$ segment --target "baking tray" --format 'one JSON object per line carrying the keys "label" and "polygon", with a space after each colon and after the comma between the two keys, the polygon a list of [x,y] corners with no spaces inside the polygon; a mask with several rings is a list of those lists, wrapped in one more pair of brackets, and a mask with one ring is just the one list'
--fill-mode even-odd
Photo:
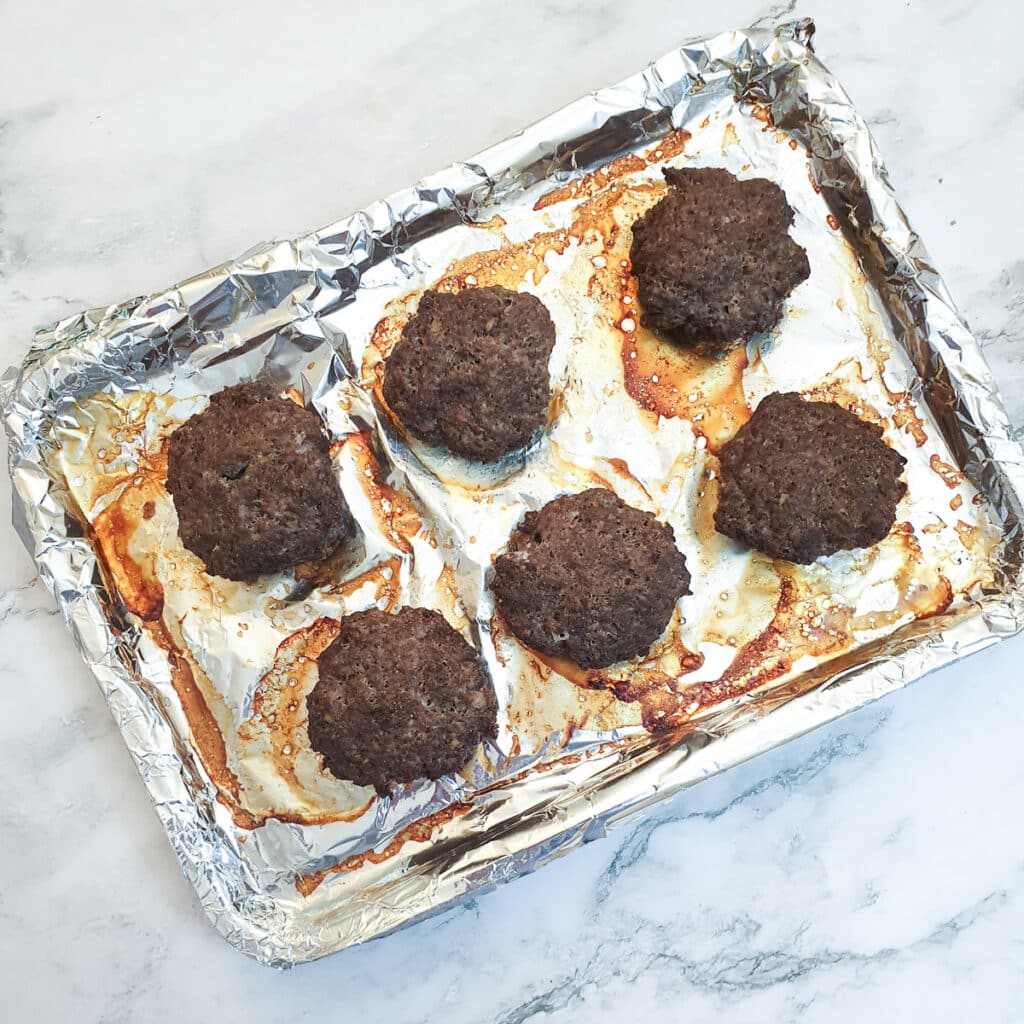
{"label": "baking tray", "polygon": [[[24,364],[3,377],[3,401],[18,528],[106,697],[187,876],[215,926],[239,949],[271,965],[302,962],[393,930],[557,857],[646,806],[1019,630],[1023,622],[1020,544],[1022,460],[983,359],[896,201],[865,124],[813,52],[808,20],[691,41],[627,80],[582,99],[501,144],[314,234],[268,244],[163,293],[84,313],[40,331]],[[362,548],[353,564],[323,566],[300,601],[286,601],[297,581],[279,578],[229,591],[200,580],[177,541],[161,479],[162,438],[214,390],[258,374],[272,376],[318,407],[334,436],[334,465],[361,527]],[[501,700],[499,736],[461,776],[402,788],[381,801],[323,776],[301,738],[311,669],[338,616],[368,604],[429,603],[481,646]],[[487,597],[487,566],[524,510],[597,481],[671,522],[694,570],[695,592],[650,658],[623,670],[593,674],[539,661],[504,634]],[[791,296],[782,327],[724,359],[692,366],[641,329],[627,263],[629,222],[658,198],[663,165],[714,165],[779,181],[797,213],[794,235],[811,257],[812,279]],[[884,423],[887,439],[907,455],[911,495],[897,528],[875,552],[841,555],[804,570],[749,555],[705,528],[714,493],[714,453],[765,392],[788,389],[838,401]],[[464,288],[491,282],[526,288],[545,299],[556,321],[555,398],[548,435],[520,461],[487,474],[406,442],[379,403],[379,366],[424,287]]]}

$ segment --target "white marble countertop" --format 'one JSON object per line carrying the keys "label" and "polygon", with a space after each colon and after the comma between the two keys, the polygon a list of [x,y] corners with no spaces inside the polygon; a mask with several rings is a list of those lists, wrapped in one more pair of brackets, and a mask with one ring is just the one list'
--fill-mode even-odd
{"label": "white marble countertop", "polygon": [[[401,934],[282,975],[237,954],[204,921],[98,692],[12,530],[0,530],[0,680],[7,698],[0,719],[0,974],[5,1020],[281,1022],[315,1020],[550,1022],[658,1018],[692,1021],[1020,1021],[1024,986],[1024,861],[1021,640],[1000,646],[701,787],[537,874]],[[1016,180],[1024,153],[1024,73],[1019,54],[1024,12],[1000,0],[871,0],[766,6],[749,0],[486,4],[451,0],[363,5],[195,0],[168,5],[111,0],[104,4],[7,3],[0,14],[0,362],[20,361],[35,325],[82,308],[157,289],[268,238],[322,225],[489,143],[588,90],[619,79],[682,38],[788,12],[817,17],[817,47],[872,125],[900,197],[989,355],[1015,423],[1024,423],[1024,212]]]}

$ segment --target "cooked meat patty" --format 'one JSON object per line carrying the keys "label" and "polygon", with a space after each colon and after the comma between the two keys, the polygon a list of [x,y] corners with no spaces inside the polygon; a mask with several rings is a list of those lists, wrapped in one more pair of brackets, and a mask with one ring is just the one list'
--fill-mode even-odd
{"label": "cooked meat patty", "polygon": [[720,493],[714,521],[718,531],[770,556],[806,564],[825,554],[872,545],[885,537],[895,522],[896,506],[907,490],[901,477],[906,459],[886,444],[880,427],[866,422],[835,403],[805,401],[796,393],[773,393],[763,399],[750,419],[721,450]]}
{"label": "cooked meat patty", "polygon": [[318,414],[279,395],[270,383],[252,382],[229,387],[212,396],[208,407],[174,430],[169,442],[167,487],[176,507],[182,543],[202,559],[208,573],[236,580],[249,580],[325,557],[356,532],[331,464],[328,441]]}
{"label": "cooked meat patty", "polygon": [[422,296],[417,312],[403,329],[401,340],[387,359],[383,393],[385,401],[410,434],[427,444],[442,446],[459,456],[490,463],[525,446],[545,423],[550,387],[548,363],[555,339],[554,326],[546,308],[535,296],[495,286],[469,289],[453,294],[429,291]]}
{"label": "cooked meat patty", "polygon": [[643,323],[676,342],[702,350],[723,350],[775,326],[781,318],[784,298],[810,274],[806,252],[787,234],[794,217],[782,190],[772,182],[760,178],[741,180],[722,168],[666,169],[664,174],[671,187],[666,196],[634,224],[631,251],[632,272],[636,275]]}
{"label": "cooked meat patty", "polygon": [[392,615],[375,609],[344,617],[339,635],[319,657],[319,680],[307,700],[310,744],[323,755],[324,764],[336,778],[373,786],[384,795],[390,786],[423,778],[434,779],[465,767],[483,738],[495,736],[497,704],[494,692],[476,651],[438,613],[428,609],[407,607]]}
{"label": "cooked meat patty", "polygon": [[554,499],[537,512],[528,512],[512,536],[506,552],[496,558],[492,586],[501,615],[513,633],[528,646],[544,654],[568,658],[583,668],[602,667],[644,654],[667,627],[678,598],[689,593],[690,578],[684,555],[677,549],[671,527],[658,521],[653,515],[628,506],[609,490],[598,488]]}

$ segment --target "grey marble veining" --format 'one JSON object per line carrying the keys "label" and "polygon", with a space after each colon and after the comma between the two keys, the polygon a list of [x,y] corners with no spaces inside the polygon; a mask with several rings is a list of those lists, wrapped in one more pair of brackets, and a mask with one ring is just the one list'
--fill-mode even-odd
{"label": "grey marble veining", "polygon": [[[7,698],[0,719],[3,831],[0,853],[0,972],[9,1019],[108,1021],[338,1020],[549,1022],[645,1018],[693,1021],[1020,1021],[1024,987],[1024,828],[1017,813],[1023,783],[1021,641],[1007,643],[706,784],[539,873],[401,934],[285,974],[266,971],[233,952],[202,920],[100,696],[10,529],[0,533],[0,678]],[[4,364],[21,359],[34,325],[84,307],[155,289],[268,238],[323,224],[497,139],[588,89],[620,78],[683,37],[785,14],[815,16],[818,52],[837,73],[872,126],[901,200],[986,349],[1015,422],[1024,427],[1024,212],[1015,181],[1024,146],[1023,14],[1000,0],[836,3],[529,2],[505,8],[454,1],[376,4],[357,13],[340,5],[186,2],[165,10],[117,0],[102,6],[12,3],[0,8],[0,350]],[[10,517],[7,481],[0,514]]]}

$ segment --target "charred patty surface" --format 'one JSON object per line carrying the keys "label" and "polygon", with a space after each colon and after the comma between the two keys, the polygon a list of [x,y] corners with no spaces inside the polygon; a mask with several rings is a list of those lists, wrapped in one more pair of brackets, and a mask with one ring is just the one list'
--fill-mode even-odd
{"label": "charred patty surface", "polygon": [[781,189],[771,181],[757,178],[741,180],[722,168],[665,169],[670,188],[666,196],[634,224],[630,258],[637,283],[643,324],[681,344],[705,350],[724,350],[774,327],[781,319],[785,297],[810,275],[806,253],[788,234],[794,215]]}
{"label": "charred patty surface", "polygon": [[307,699],[310,744],[323,755],[325,765],[335,777],[386,792],[390,786],[422,778],[435,779],[464,767],[482,740],[495,735],[497,704],[494,692],[476,651],[436,611],[420,608],[404,608],[393,615],[376,609],[351,615],[342,620],[339,635],[319,657],[319,680]]}
{"label": "charred patty surface", "polygon": [[315,412],[279,395],[271,384],[254,382],[231,386],[212,396],[209,406],[176,429],[169,440],[167,489],[174,499],[182,544],[202,559],[208,573],[236,580],[253,580],[262,575],[292,568],[301,563],[324,558],[356,531],[335,476],[321,419]]}
{"label": "charred patty surface", "polygon": [[510,538],[508,549],[496,558],[492,586],[501,615],[512,632],[525,644],[543,654],[568,658],[583,668],[602,667],[644,654],[667,627],[678,598],[689,593],[690,578],[684,555],[677,549],[672,528],[650,514],[627,505],[609,490],[597,488],[555,499],[536,512],[529,512]]}
{"label": "charred patty surface", "polygon": [[721,450],[720,493],[714,521],[718,531],[770,556],[804,564],[837,551],[867,547],[885,538],[895,522],[897,505],[907,489],[901,478],[906,459],[884,442],[881,428],[865,421],[835,403],[805,401],[796,393],[773,393],[763,399],[750,419]]}
{"label": "charred patty surface", "polygon": [[417,312],[403,329],[401,340],[387,360],[383,392],[385,401],[410,434],[427,444],[441,446],[462,457],[489,463],[526,446],[546,421],[550,387],[548,363],[555,340],[555,330],[547,309],[536,297],[495,286],[467,289],[454,294],[429,291],[422,296]]}

